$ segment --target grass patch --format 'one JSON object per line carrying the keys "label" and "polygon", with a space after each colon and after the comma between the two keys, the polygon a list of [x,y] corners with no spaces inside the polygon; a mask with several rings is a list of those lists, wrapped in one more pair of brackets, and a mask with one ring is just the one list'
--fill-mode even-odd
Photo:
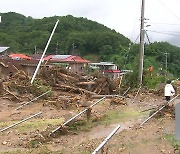
{"label": "grass patch", "polygon": [[28,152],[21,150],[15,150],[17,151],[5,152],[0,152],[0,154],[26,154]]}
{"label": "grass patch", "polygon": [[[40,119],[34,119],[36,120],[27,121],[16,126],[15,127],[15,128],[17,131],[22,133],[27,131],[29,130],[33,131],[32,130],[38,129],[41,130],[47,127],[48,126],[55,126],[61,124],[64,120],[64,118],[60,118],[62,119],[44,119],[46,120]],[[13,121],[9,122],[1,122],[0,125],[1,128],[4,128],[13,124],[17,123],[19,121]]]}
{"label": "grass patch", "polygon": [[[51,153],[49,149],[45,146],[42,146],[39,148],[28,150],[19,150],[7,152],[0,152],[0,154],[50,154]],[[57,153],[60,154],[62,153]]]}
{"label": "grass patch", "polygon": [[107,125],[118,122],[124,122],[128,120],[129,119],[136,119],[142,116],[145,113],[142,113],[136,110],[131,109],[127,108],[129,109],[124,109],[121,111],[108,111],[104,119],[102,119],[101,123]]}
{"label": "grass patch", "polygon": [[180,141],[178,140],[176,140],[175,136],[172,134],[165,134],[165,139],[167,139],[175,149],[176,150],[180,150]]}
{"label": "grass patch", "polygon": [[97,123],[92,121],[93,120],[87,120],[89,121],[85,120],[81,120],[73,122],[69,124],[68,123],[68,127],[70,131],[76,131],[74,132],[84,131],[87,132],[85,131],[90,131],[90,129],[97,125]]}
{"label": "grass patch", "polygon": [[148,113],[146,113],[140,112],[136,110],[127,108],[126,108],[121,111],[113,110],[107,111],[107,113],[101,117],[97,119],[92,117],[90,120],[81,120],[75,121],[71,123],[68,124],[68,129],[71,131],[79,132],[80,131],[90,131],[90,129],[98,125],[109,125],[115,123],[123,122],[127,121],[131,119],[137,119],[143,116]]}

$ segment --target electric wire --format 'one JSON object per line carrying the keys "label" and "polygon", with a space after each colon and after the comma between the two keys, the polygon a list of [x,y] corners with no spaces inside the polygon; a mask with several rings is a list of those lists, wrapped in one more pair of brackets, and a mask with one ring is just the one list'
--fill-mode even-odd
{"label": "electric wire", "polygon": [[180,24],[170,23],[161,23],[149,22],[151,24],[164,25],[171,25],[172,27],[172,25],[176,26],[180,26]]}
{"label": "electric wire", "polygon": [[179,37],[180,35],[169,33],[165,32],[161,32],[152,30],[148,30],[146,31],[157,33],[168,35],[177,36]]}
{"label": "electric wire", "polygon": [[159,1],[160,3],[173,15],[179,20],[180,20],[180,17],[178,16],[171,10],[160,0]]}

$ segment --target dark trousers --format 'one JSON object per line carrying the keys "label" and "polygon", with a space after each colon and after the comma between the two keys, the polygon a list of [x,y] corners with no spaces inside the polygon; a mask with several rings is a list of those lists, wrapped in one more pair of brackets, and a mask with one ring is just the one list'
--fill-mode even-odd
{"label": "dark trousers", "polygon": [[165,96],[166,98],[166,102],[169,102],[170,100],[170,96]]}

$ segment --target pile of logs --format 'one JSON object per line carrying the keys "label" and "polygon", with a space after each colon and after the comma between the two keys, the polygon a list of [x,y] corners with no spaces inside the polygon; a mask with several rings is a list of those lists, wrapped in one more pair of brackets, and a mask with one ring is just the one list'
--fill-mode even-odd
{"label": "pile of logs", "polygon": [[[59,67],[53,67],[51,68],[42,68],[40,71],[33,84],[30,83],[31,77],[30,77],[23,71],[19,71],[10,78],[12,79],[7,79],[4,81],[0,81],[0,93],[1,97],[4,96],[10,95],[16,100],[20,101],[24,101],[24,97],[29,100],[46,92],[50,90],[57,91],[58,93],[63,92],[67,94],[66,96],[68,96],[68,94],[83,95],[87,97],[91,96],[92,95],[107,95],[114,94],[114,89],[116,88],[110,80],[109,78],[102,76],[84,76],[74,73],[70,72],[67,70],[63,68]],[[49,95],[46,95],[42,97],[46,97]]]}
{"label": "pile of logs", "polygon": [[44,84],[52,86],[55,90],[59,90],[68,92],[72,93],[83,94],[91,95],[96,94],[101,94],[106,95],[111,94],[113,93],[115,88],[116,88],[110,80],[109,78],[102,76],[99,78],[98,78],[91,76],[81,76],[78,74],[70,72],[62,68],[58,67],[53,67],[55,68],[43,69],[45,70],[42,69],[40,74],[39,75],[39,76]]}
{"label": "pile of logs", "polygon": [[[35,80],[37,81],[33,84],[30,84],[30,77],[23,71],[18,71],[17,73],[13,75],[10,79],[5,79],[0,82],[0,92],[1,98],[7,98],[14,101],[19,101],[19,102],[28,100],[40,95],[51,89],[51,87],[41,84],[43,83],[39,80]],[[47,94],[46,96],[43,97],[47,97]]]}

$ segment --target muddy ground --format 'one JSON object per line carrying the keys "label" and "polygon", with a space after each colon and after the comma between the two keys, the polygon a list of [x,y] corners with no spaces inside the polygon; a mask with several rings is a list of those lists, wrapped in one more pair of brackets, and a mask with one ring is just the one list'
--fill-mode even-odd
{"label": "muddy ground", "polygon": [[[82,107],[72,108],[66,109],[58,108],[48,103],[44,100],[38,100],[26,106],[19,110],[14,110],[22,104],[4,99],[0,99],[0,130],[30,116],[41,111],[42,114],[16,126],[0,133],[0,153],[12,153],[16,154],[21,153],[35,153],[74,154],[89,154],[93,152],[98,145],[102,142],[105,137],[109,135],[114,128],[119,124],[121,125],[119,131],[113,136],[104,149],[105,152],[117,154],[121,153],[126,154],[157,154],[162,153],[166,154],[177,153],[180,145],[175,139],[175,120],[172,113],[163,113],[156,117],[151,119],[141,127],[138,126],[149,116],[151,110],[145,111],[144,110],[155,107],[164,102],[163,97],[161,96],[157,96],[151,93],[145,94],[139,94],[136,99],[132,96],[125,99],[123,104],[111,104],[111,99],[106,99],[101,102],[92,108],[92,116],[88,121],[85,113],[84,114],[71,123],[63,131],[59,131],[51,136],[48,136],[51,131],[70,118],[77,113],[86,108]],[[92,103],[99,99],[90,99]],[[176,99],[175,103],[180,102],[180,99]]]}

